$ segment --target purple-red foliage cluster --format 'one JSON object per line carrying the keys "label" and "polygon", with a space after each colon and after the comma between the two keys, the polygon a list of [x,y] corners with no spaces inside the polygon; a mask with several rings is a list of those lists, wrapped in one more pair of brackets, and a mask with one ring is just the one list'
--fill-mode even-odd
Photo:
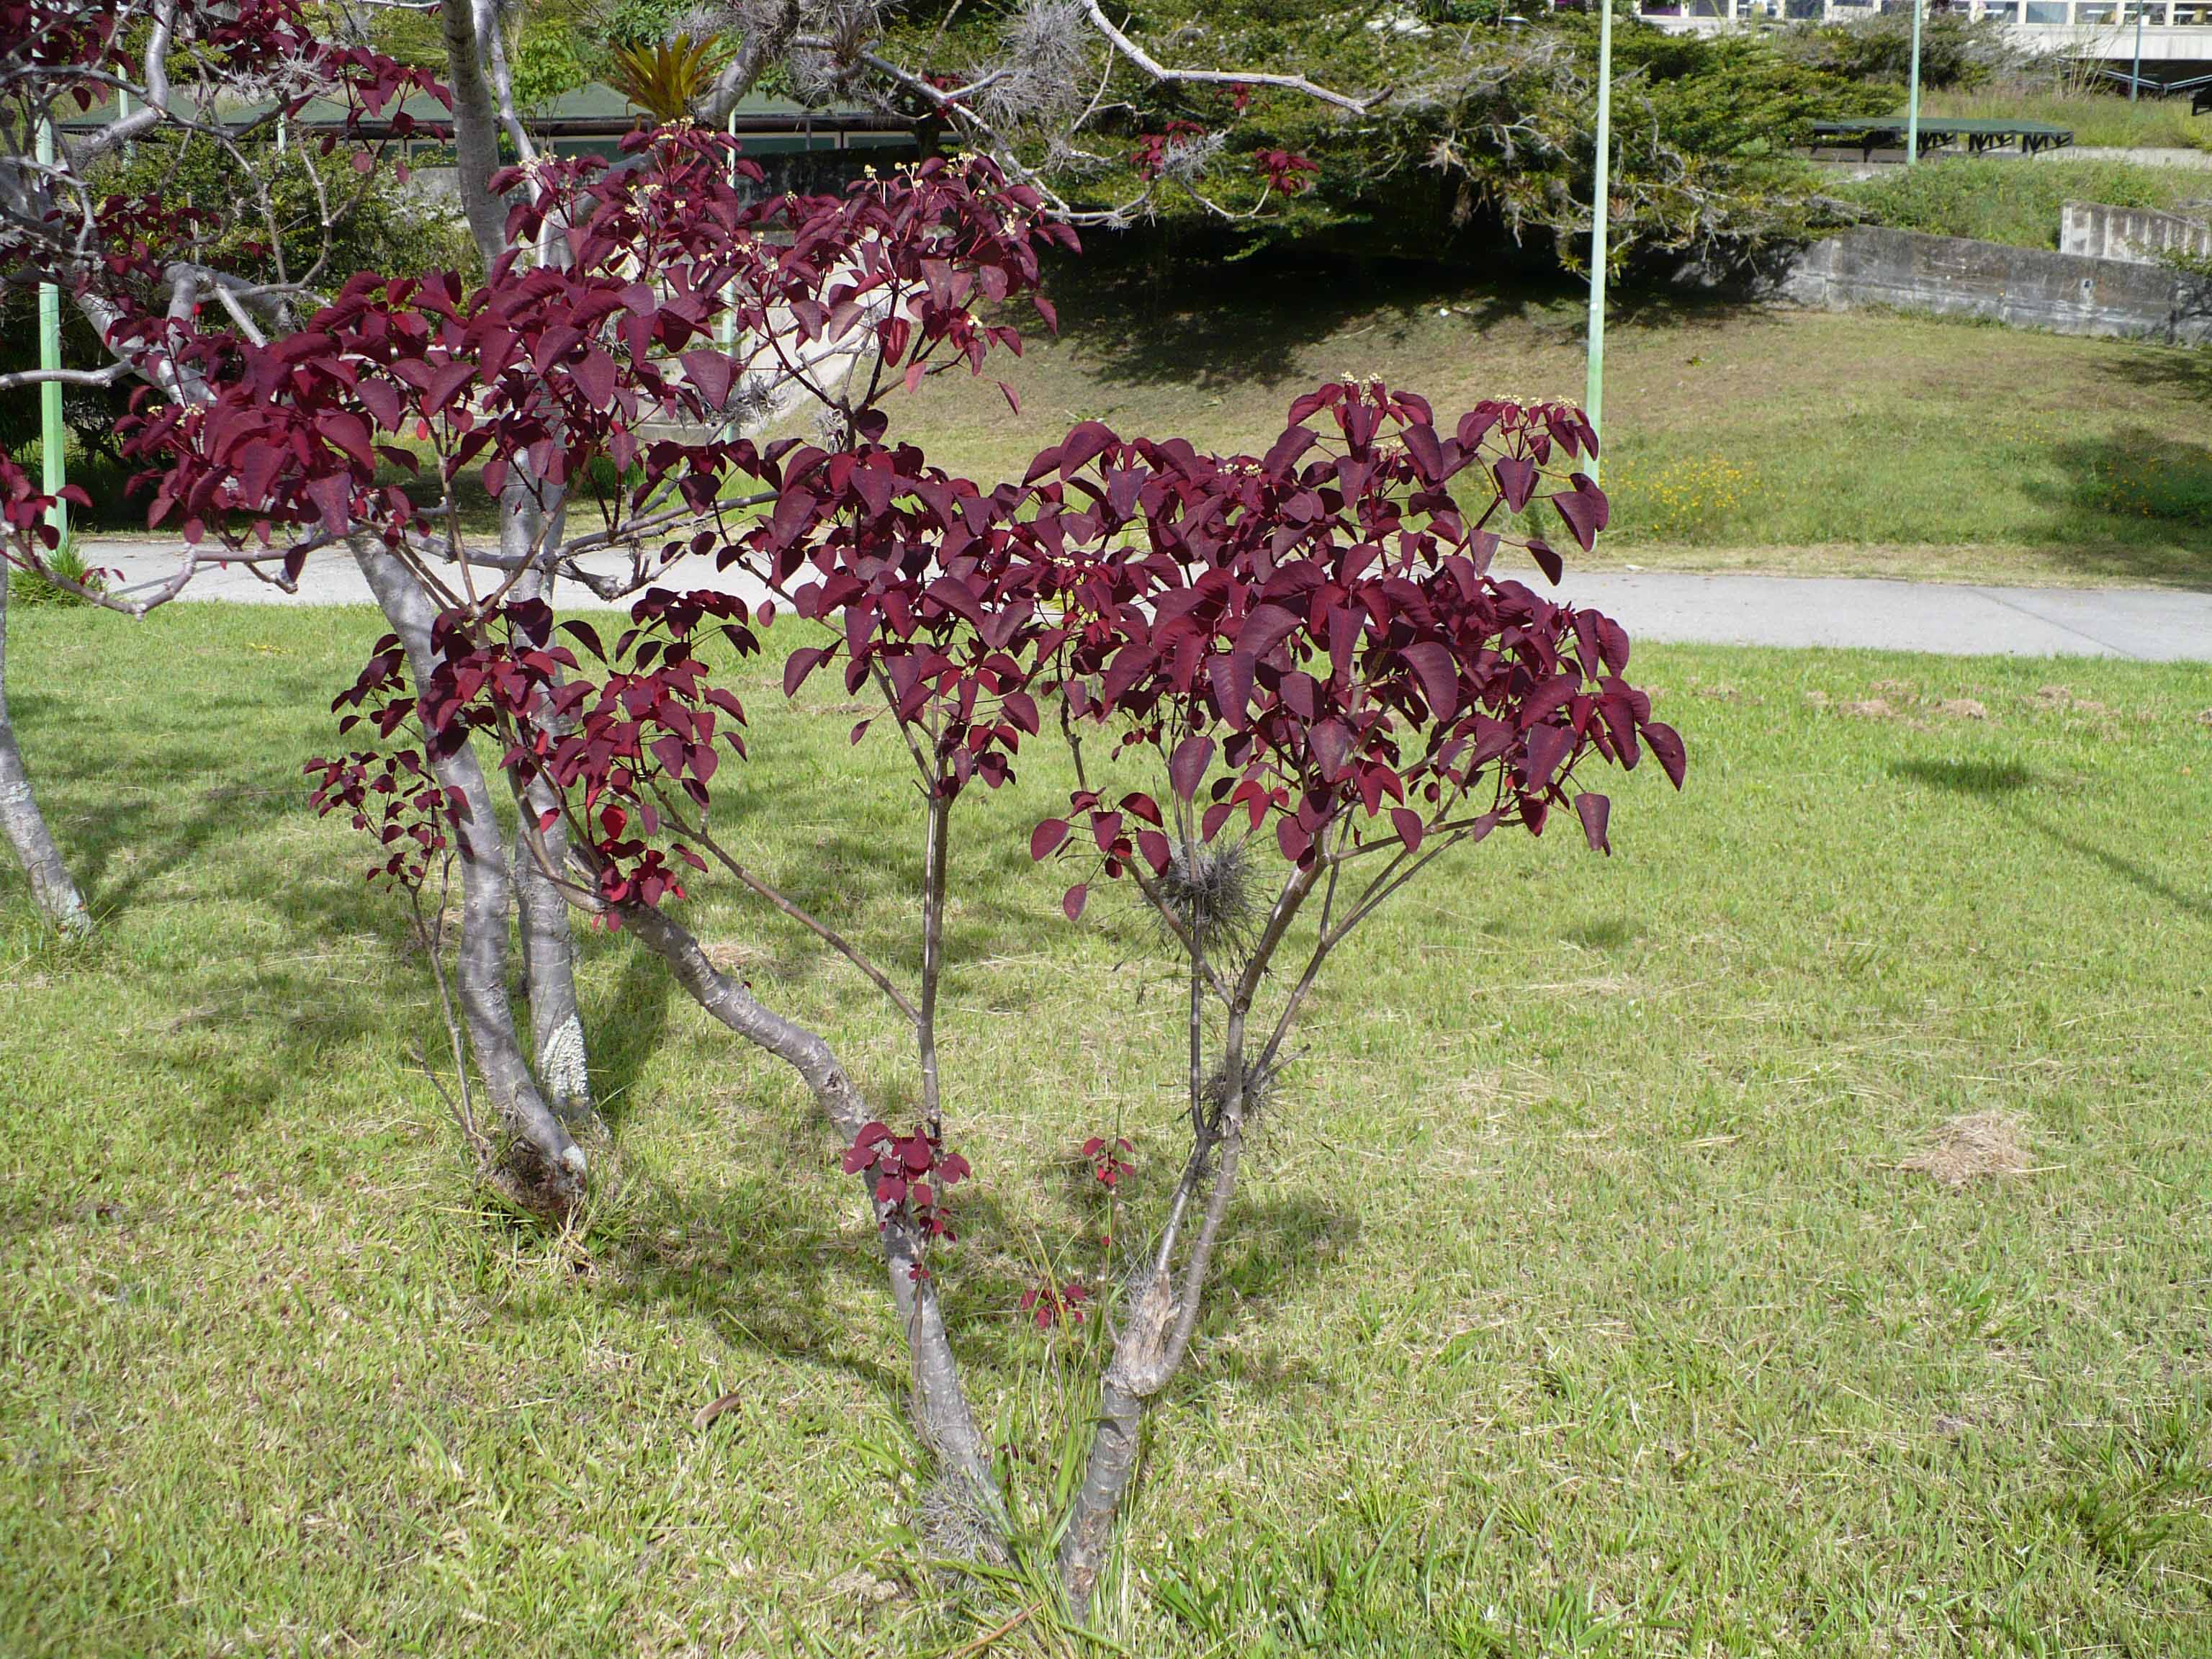
{"label": "purple-red foliage cluster", "polygon": [[1024,1291],[1018,1300],[1021,1311],[1030,1316],[1038,1330],[1048,1330],[1059,1322],[1079,1328],[1085,1319],[1085,1305],[1091,1297],[1088,1289],[1079,1282],[1056,1283],[1048,1279]]}
{"label": "purple-red foliage cluster", "polygon": [[[1273,852],[1299,878],[1369,848],[1412,861],[1432,836],[1475,840],[1507,823],[1537,833],[1569,805],[1592,848],[1609,851],[1607,799],[1579,780],[1591,761],[1632,769],[1647,750],[1679,787],[1684,747],[1626,675],[1629,640],[1607,617],[1551,600],[1497,568],[1510,546],[1558,580],[1561,559],[1526,515],[1544,503],[1583,550],[1607,524],[1607,501],[1585,469],[1596,434],[1571,406],[1492,400],[1443,420],[1421,398],[1370,381],[1333,381],[1297,399],[1264,453],[1222,455],[1084,421],[1038,455],[1023,479],[983,488],[886,439],[885,392],[1020,343],[997,302],[1036,293],[1042,248],[1074,239],[987,160],[932,161],[835,197],[754,198],[732,180],[726,140],[684,128],[636,137],[629,167],[550,163],[508,225],[515,243],[562,238],[561,261],[503,260],[483,285],[357,278],[301,331],[259,347],[226,333],[172,335],[212,395],[147,415],[131,444],[160,470],[155,520],[181,515],[186,535],[291,549],[363,533],[426,565],[457,527],[374,480],[379,460],[416,465],[400,435],[428,442],[448,498],[465,468],[553,501],[604,460],[626,474],[606,512],[611,541],[665,538],[659,557],[708,554],[814,626],[787,629],[786,695],[825,665],[883,701],[941,809],[975,779],[995,788],[1048,719],[1103,737],[1116,779],[1079,763],[1067,811],[1034,827],[1030,850],[1150,881],[1224,835]],[[419,883],[454,807],[428,772],[482,732],[592,870],[607,921],[682,895],[726,750],[744,758],[746,714],[700,649],[711,633],[748,656],[773,617],[717,588],[647,590],[613,641],[513,592],[514,566],[436,622],[428,680],[409,693],[401,650],[390,638],[338,707],[379,745],[313,763],[319,799],[379,838],[382,876]],[[937,1200],[967,1169],[926,1133],[902,1138],[872,1123],[846,1158],[927,1237],[945,1233]],[[714,431],[742,405],[750,381],[812,389],[843,416],[823,442],[645,435],[669,419]],[[833,391],[819,379],[826,355],[865,352],[866,384]],[[1101,1138],[1083,1152],[1109,1189],[1128,1167]],[[1286,189],[1302,169],[1274,157]]]}
{"label": "purple-red foliage cluster", "polygon": [[901,1138],[878,1121],[865,1125],[842,1158],[845,1173],[869,1175],[872,1197],[886,1225],[892,1213],[902,1213],[911,1221],[921,1237],[954,1242],[957,1237],[942,1212],[941,1200],[945,1190],[971,1174],[968,1161],[959,1154],[945,1152],[939,1140],[923,1129]]}
{"label": "purple-red foliage cluster", "polygon": [[[312,99],[336,102],[344,112],[337,130],[325,131],[318,142],[325,156],[375,118],[385,137],[404,139],[419,131],[416,118],[398,106],[418,92],[450,108],[449,93],[431,75],[368,46],[331,40],[307,0],[176,0],[161,9],[173,112],[189,122],[215,116],[214,104],[245,88],[278,88],[281,113],[296,115]],[[164,315],[161,279],[169,249],[190,242],[204,216],[158,194],[112,194],[90,203],[87,236],[72,220],[65,232],[30,221],[0,222],[0,258],[21,273],[34,271],[76,292],[91,287],[118,311],[110,335],[118,346],[149,350],[198,336],[197,319]],[[71,0],[0,0],[0,70],[35,88],[40,96],[89,110],[143,81],[143,31],[126,28],[119,9]],[[373,170],[375,158],[365,149],[353,158],[357,169]]]}
{"label": "purple-red foliage cluster", "polygon": [[1135,1150],[1132,1142],[1125,1137],[1091,1136],[1080,1147],[1079,1157],[1090,1165],[1094,1178],[1110,1193],[1134,1168],[1125,1155],[1133,1155]]}
{"label": "purple-red foliage cluster", "polygon": [[[824,354],[867,346],[878,382],[888,374],[908,384],[960,362],[978,368],[993,344],[1019,348],[1012,326],[978,319],[975,303],[1035,290],[1041,247],[1073,237],[986,159],[931,160],[889,180],[864,182],[842,197],[753,196],[732,174],[730,140],[679,128],[627,139],[631,165],[612,168],[593,157],[546,163],[508,223],[516,248],[477,287],[450,272],[392,282],[363,272],[296,332],[256,347],[231,332],[168,327],[162,349],[208,382],[209,398],[155,407],[131,425],[129,453],[154,466],[150,524],[178,520],[188,541],[214,533],[233,546],[292,536],[299,550],[362,528],[397,546],[449,533],[442,517],[425,518],[403,489],[374,481],[379,460],[412,472],[422,464],[401,437],[428,443],[445,496],[471,468],[497,494],[519,469],[548,505],[600,457],[635,481],[611,509],[668,501],[667,522],[712,514],[728,480],[760,471],[764,459],[745,441],[646,437],[649,422],[711,425],[732,412],[745,379],[807,386]],[[523,251],[551,224],[565,242],[565,261],[527,264]],[[859,425],[864,435],[884,430],[871,385]],[[757,355],[742,357],[716,343],[725,328]],[[673,539],[665,556],[713,545]]]}
{"label": "purple-red foliage cluster", "polygon": [[[342,737],[365,726],[372,740],[366,746],[334,757],[316,757],[304,769],[314,782],[310,800],[320,814],[344,811],[355,829],[371,836],[384,855],[366,872],[370,881],[384,880],[403,889],[420,890],[428,878],[432,863],[451,846],[449,826],[462,805],[437,781],[426,763],[418,702],[405,674],[405,659],[396,635],[380,638],[355,684],[335,699],[332,708],[344,710],[337,726]],[[404,732],[412,740],[395,745],[393,739]]]}
{"label": "purple-red foliage cluster", "polygon": [[[1041,696],[1060,696],[1072,720],[1108,729],[1119,750],[1152,751],[1169,787],[1073,791],[1070,813],[1036,827],[1032,856],[1065,853],[1079,821],[1108,877],[1168,871],[1179,839],[1209,842],[1241,819],[1296,867],[1383,839],[1413,853],[1440,830],[1480,837],[1508,823],[1540,833],[1553,809],[1571,804],[1592,847],[1608,848],[1608,799],[1576,781],[1588,757],[1632,768],[1647,750],[1679,783],[1682,744],[1627,680],[1627,636],[1602,614],[1555,603],[1492,570],[1513,512],[1541,497],[1583,546],[1605,523],[1605,497],[1577,465],[1592,442],[1580,414],[1565,406],[1486,403],[1441,430],[1425,402],[1381,386],[1346,382],[1310,393],[1266,457],[1204,456],[1180,441],[1125,440],[1091,422],[1038,457],[1025,483],[990,491],[942,474],[908,446],[781,449],[743,461],[775,506],[720,546],[719,562],[763,580],[826,631],[808,633],[785,659],[787,694],[824,663],[842,659],[848,692],[879,678],[887,714],[931,754],[943,793],[1006,781],[1023,740],[1042,729]],[[705,589],[647,594],[611,651],[579,624],[597,667],[553,645],[543,607],[506,607],[441,627],[446,661],[424,700],[432,730],[487,727],[509,735],[508,761],[550,781],[575,807],[571,830],[596,855],[611,902],[667,892],[653,790],[669,781],[704,806],[719,707],[724,741],[742,756],[736,700],[713,689],[690,639],[701,617],[716,617],[742,653],[757,644],[741,603]],[[516,738],[541,698],[582,723],[568,738]],[[1556,566],[1540,538],[1516,544]]]}

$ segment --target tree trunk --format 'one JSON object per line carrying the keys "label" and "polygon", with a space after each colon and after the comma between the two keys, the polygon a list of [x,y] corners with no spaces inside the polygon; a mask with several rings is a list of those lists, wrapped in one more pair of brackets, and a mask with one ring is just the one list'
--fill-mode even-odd
{"label": "tree trunk", "polygon": [[[514,899],[489,787],[473,750],[465,747],[432,767],[440,782],[461,803],[453,832],[462,870],[462,913],[457,975],[470,1048],[510,1139],[501,1186],[526,1208],[564,1220],[582,1199],[586,1170],[586,1157],[541,1095],[518,1036],[507,987],[507,936]],[[407,654],[417,688],[427,684],[435,662],[429,640],[434,615],[429,598],[404,563],[364,538],[356,544],[356,561]]]}
{"label": "tree trunk", "polygon": [[[996,1523],[1000,1504],[986,1446],[963,1391],[935,1286],[921,1268],[919,1242],[903,1219],[876,1205],[870,1191],[871,1212],[877,1215],[891,1294],[907,1336],[912,1370],[911,1419],[921,1439],[975,1510]],[[622,910],[623,927],[663,957],[689,994],[724,1025],[790,1066],[800,1074],[839,1138],[848,1146],[874,1117],[868,1103],[823,1039],[758,1004],[745,985],[715,970],[690,933],[657,908],[629,904]]]}
{"label": "tree trunk", "polygon": [[477,7],[469,0],[443,0],[441,13],[447,60],[447,83],[451,95],[457,177],[465,215],[488,272],[505,248],[506,204],[489,190],[489,180],[500,166],[496,106],[479,53]]}
{"label": "tree trunk", "polygon": [[1085,1614],[1107,1555],[1121,1502],[1133,1478],[1139,1454],[1146,1399],[1130,1392],[1110,1370],[1102,1387],[1100,1413],[1085,1473],[1057,1559],[1062,1589],[1068,1607],[1079,1617]]}
{"label": "tree trunk", "polygon": [[[568,900],[548,876],[530,842],[530,824],[519,822],[513,856],[514,881],[518,904],[526,981],[538,1077],[550,1107],[570,1126],[590,1125],[597,1116],[589,1080],[587,1047],[574,982],[575,942]],[[550,791],[542,781],[532,783],[518,802],[520,813],[538,816],[555,805]],[[566,838],[557,823],[538,836],[547,861],[557,868],[566,855]]]}
{"label": "tree trunk", "polygon": [[[518,794],[519,822],[512,860],[538,1076],[550,1107],[569,1125],[589,1125],[596,1117],[589,1079],[588,1051],[574,981],[576,944],[568,901],[546,872],[565,868],[568,855],[565,833],[558,818],[537,834],[538,847],[532,846],[532,827],[557,805],[551,787],[537,779]],[[513,599],[539,599],[544,585],[534,573],[519,580]]]}
{"label": "tree trunk", "polygon": [[0,566],[0,823],[27,875],[34,901],[46,918],[62,933],[81,937],[91,932],[91,919],[84,901],[69,873],[37,804],[17,744],[5,695],[6,632],[8,585],[6,568]]}
{"label": "tree trunk", "polygon": [[1102,1389],[1101,1410],[1082,1482],[1073,1501],[1057,1559],[1062,1590],[1070,1610],[1079,1617],[1086,1613],[1136,1468],[1145,1413],[1180,1368],[1195,1330],[1205,1285],[1236,1186],[1243,1127],[1243,1012],[1231,1018],[1225,1065],[1228,1092],[1218,1138],[1200,1138],[1186,1170],[1185,1186],[1194,1184],[1209,1158],[1212,1162],[1212,1181],[1199,1231],[1176,1284],[1171,1237],[1166,1240],[1118,1338]]}

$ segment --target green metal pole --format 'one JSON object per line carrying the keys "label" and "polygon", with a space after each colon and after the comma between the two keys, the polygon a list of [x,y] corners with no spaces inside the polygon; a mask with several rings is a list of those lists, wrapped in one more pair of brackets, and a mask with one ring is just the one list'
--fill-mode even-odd
{"label": "green metal pole", "polygon": [[[48,380],[41,384],[43,492],[56,498],[49,514],[49,520],[64,538],[68,532],[66,505],[58,497],[65,484],[65,430],[63,419],[63,390],[58,381]],[[51,373],[61,368],[60,295],[58,286],[46,283],[39,289],[40,355],[41,369]],[[54,134],[51,123],[41,119],[37,131],[36,151],[38,161],[49,166],[56,160]]]}
{"label": "green metal pole", "polygon": [[[1601,15],[1591,238],[1585,410],[1593,429],[1601,432],[1604,331],[1608,254],[1611,64],[1613,0],[1600,0]],[[1593,456],[1589,469],[1594,481],[1598,476],[1600,462]]]}
{"label": "green metal pole", "polygon": [[2134,43],[2134,58],[2130,87],[2130,100],[2131,104],[2137,101],[2140,86],[2144,14],[2149,0],[2136,0],[2136,22]]}
{"label": "green metal pole", "polygon": [[[725,355],[734,355],[736,345],[736,321],[733,309],[725,311],[719,326],[719,343]],[[727,161],[727,180],[734,190],[738,179],[738,159],[733,149]],[[733,103],[727,118],[726,127],[727,134],[734,143],[736,133],[736,108]]]}
{"label": "green metal pole", "polygon": [[1925,0],[1913,0],[1908,118],[1906,164],[1910,166],[1917,164],[1918,155],[1922,19]]}

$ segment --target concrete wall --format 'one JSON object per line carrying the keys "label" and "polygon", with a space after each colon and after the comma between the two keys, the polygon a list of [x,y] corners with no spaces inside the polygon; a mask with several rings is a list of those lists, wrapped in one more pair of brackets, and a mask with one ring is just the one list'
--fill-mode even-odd
{"label": "concrete wall", "polygon": [[2141,263],[2160,263],[2160,255],[2174,251],[2201,256],[2212,254],[2212,227],[2200,218],[2149,210],[2070,202],[2063,206],[2060,240],[2061,252]]}
{"label": "concrete wall", "polygon": [[1839,310],[1869,305],[1995,320],[2064,333],[2199,344],[2212,339],[2212,296],[2206,284],[2157,264],[2102,258],[1861,226],[1814,245],[1800,254],[1778,283],[1782,296],[1815,307]]}

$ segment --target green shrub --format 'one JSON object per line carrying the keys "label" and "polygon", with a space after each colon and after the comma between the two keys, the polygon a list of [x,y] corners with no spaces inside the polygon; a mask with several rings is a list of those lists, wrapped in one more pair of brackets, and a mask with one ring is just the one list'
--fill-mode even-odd
{"label": "green shrub", "polygon": [[[1911,67],[1912,29],[1909,14],[1887,13],[1860,20],[1828,25],[1800,25],[1784,35],[1784,50],[1800,61],[1828,74],[1856,82],[1902,87],[1908,80]],[[1921,41],[1921,83],[1923,90],[1979,88],[1989,84],[2000,70],[2015,65],[2021,57],[1998,21],[1933,13],[1924,17]]]}

